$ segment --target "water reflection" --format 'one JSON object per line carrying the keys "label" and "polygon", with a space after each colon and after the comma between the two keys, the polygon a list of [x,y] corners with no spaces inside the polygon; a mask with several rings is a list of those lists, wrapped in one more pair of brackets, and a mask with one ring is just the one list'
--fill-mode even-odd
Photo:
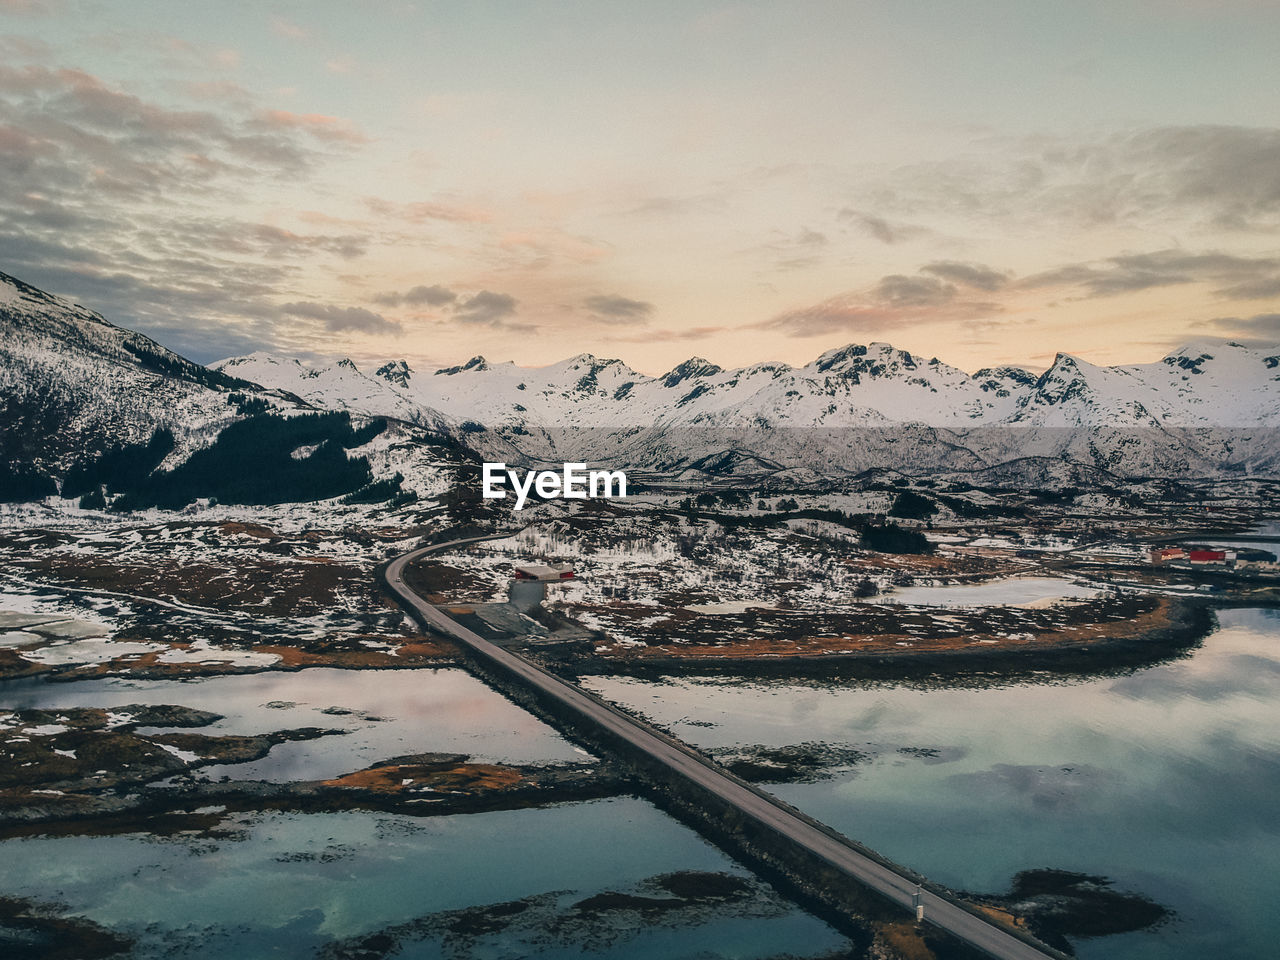
{"label": "water reflection", "polygon": [[[833,929],[757,887],[746,872],[691,832],[641,800],[619,799],[532,810],[420,819],[361,812],[299,815],[269,814],[247,822],[241,840],[158,842],[141,835],[92,838],[33,838],[0,843],[5,866],[0,893],[63,903],[68,911],[138,938],[137,958],[182,956],[235,960],[247,957],[315,958],[335,942],[377,934],[391,941],[358,956],[505,957],[736,957],[744,960],[797,953],[828,955],[848,945]],[[734,909],[682,913],[648,922],[634,915],[601,916],[588,923],[574,905],[601,891],[628,891],[652,877],[689,870],[723,873],[753,885],[754,895]],[[432,922],[441,912],[527,899],[529,908],[471,912],[483,922]],[[524,915],[535,908],[578,924],[564,929],[530,923]]]}
{"label": "water reflection", "polygon": [[225,718],[200,732],[249,735],[287,728],[317,727],[344,731],[344,735],[276,744],[265,758],[249,763],[201,768],[195,775],[205,778],[261,779],[275,781],[332,778],[396,756],[421,752],[463,752],[484,760],[515,763],[581,761],[585,754],[546,725],[461,669],[351,670],[312,668],[296,672],[270,672],[182,681],[127,679],[88,680],[71,683],[0,683],[0,706],[9,709],[173,703],[223,714]]}
{"label": "water reflection", "polygon": [[824,741],[855,747],[870,757],[822,782],[772,786],[780,796],[874,848],[955,888],[1003,891],[1017,870],[1054,867],[1108,876],[1177,910],[1180,921],[1157,930],[1080,944],[1081,956],[1138,960],[1208,956],[1229,960],[1269,955],[1280,932],[1280,915],[1269,906],[1280,898],[1280,819],[1275,816],[1275,797],[1280,796],[1280,611],[1230,610],[1219,613],[1220,627],[1191,657],[1116,677],[980,689],[864,684],[854,686],[716,683],[592,678],[588,685],[673,727],[681,736],[708,747]]}

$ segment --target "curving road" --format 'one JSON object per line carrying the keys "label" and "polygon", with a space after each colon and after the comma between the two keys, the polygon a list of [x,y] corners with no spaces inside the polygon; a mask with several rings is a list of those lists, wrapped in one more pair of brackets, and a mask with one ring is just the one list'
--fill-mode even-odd
{"label": "curving road", "polygon": [[915,881],[815,825],[768,794],[729,777],[693,749],[544,670],[520,656],[485,639],[452,619],[406,586],[402,578],[405,566],[421,556],[474,542],[503,536],[463,538],[414,550],[393,560],[383,574],[388,587],[427,623],[544,694],[549,695],[590,722],[633,745],[674,772],[719,796],[744,814],[780,834],[909,911],[922,903],[926,921],[1000,960],[1044,960],[1057,955],[1039,949],[948,900],[918,887]]}

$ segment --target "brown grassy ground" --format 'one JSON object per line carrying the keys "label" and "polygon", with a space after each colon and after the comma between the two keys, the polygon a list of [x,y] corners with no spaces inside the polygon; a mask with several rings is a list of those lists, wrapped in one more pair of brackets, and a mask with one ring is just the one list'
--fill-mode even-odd
{"label": "brown grassy ground", "polygon": [[[926,613],[871,606],[857,614],[820,617],[763,611],[743,616],[749,626],[746,635],[725,631],[731,618],[721,617],[719,626],[686,611],[677,611],[668,623],[654,624],[655,641],[643,646],[608,645],[597,652],[601,657],[624,660],[655,658],[694,659],[733,659],[800,658],[820,656],[949,653],[975,649],[1048,648],[1146,636],[1172,625],[1173,600],[1163,597],[1105,599],[1032,610],[943,610],[944,621],[933,619]],[[641,608],[651,617],[652,608]]]}
{"label": "brown grassy ground", "polygon": [[526,782],[527,778],[518,768],[491,764],[444,761],[439,762],[392,764],[377,766],[323,782],[324,786],[369,790],[380,793],[401,793],[410,788],[427,788],[440,792],[470,792],[505,790]]}
{"label": "brown grassy ground", "polygon": [[370,571],[322,557],[294,558],[242,554],[222,563],[175,564],[159,558],[155,564],[123,563],[109,556],[52,553],[10,560],[16,571],[44,582],[151,597],[220,611],[261,613],[272,617],[309,616],[356,602],[363,608],[388,609],[393,603],[377,589]]}

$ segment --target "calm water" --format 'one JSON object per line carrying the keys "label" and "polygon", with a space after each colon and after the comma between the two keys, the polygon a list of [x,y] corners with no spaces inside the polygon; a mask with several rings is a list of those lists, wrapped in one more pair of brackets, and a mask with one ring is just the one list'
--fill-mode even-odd
{"label": "calm water", "polygon": [[[35,838],[0,842],[0,893],[65,903],[69,911],[138,938],[137,958],[313,958],[329,943],[418,920],[422,927],[394,957],[499,958],[756,958],[827,953],[846,943],[833,929],[782,901],[763,899],[747,909],[642,919],[635,912],[594,919],[574,914],[573,904],[602,891],[632,892],[645,878],[685,869],[748,875],[711,846],[643,801],[625,798],[530,810],[419,819],[381,814],[353,813],[262,816],[246,824],[243,840],[158,841],[140,835],[97,838]],[[485,930],[444,933],[432,913],[539,896],[544,902],[508,923],[500,917]]]}
{"label": "calm water", "polygon": [[988,583],[934,586],[911,586],[898,588],[869,602],[908,604],[943,607],[979,607],[1029,604],[1060,599],[1090,597],[1099,594],[1099,589],[1065,579],[1048,577],[1024,577],[999,580]]}
{"label": "calm water", "polygon": [[[313,668],[301,671],[224,676],[188,681],[113,679],[58,683],[30,682],[0,683],[0,707],[11,709],[86,706],[112,707],[133,703],[172,703],[220,713],[225,719],[198,729],[199,733],[249,735],[287,728],[316,727],[346,731],[343,735],[277,744],[266,758],[250,763],[200,768],[195,774],[204,778],[262,779],[279,782],[332,778],[396,756],[420,752],[458,752],[488,761],[523,763],[581,761],[588,756],[535,717],[505,699],[470,674],[457,668],[377,670]],[[348,713],[324,713],[335,707]]]}
{"label": "calm water", "polygon": [[[421,925],[395,957],[661,957],[746,958],[829,953],[846,943],[832,928],[769,893],[752,899],[744,907],[641,917],[635,911],[584,917],[572,905],[602,891],[664,896],[642,885],[647,878],[687,869],[748,875],[695,834],[642,800],[626,797],[528,810],[423,818],[359,812],[263,815],[230,822],[240,830],[235,838],[41,837],[0,842],[0,894],[63,904],[68,915],[83,916],[139,939],[137,957],[319,957],[326,944],[412,922]],[[460,751],[491,760],[550,763],[584,759],[585,753],[460,669],[352,671],[320,669],[188,681],[104,680],[59,684],[16,682],[0,684],[0,706],[8,708],[174,703],[220,712],[226,718],[202,731],[242,734],[301,726],[335,727],[349,732],[313,741],[279,744],[261,762],[205,768],[206,776],[279,779],[332,777],[403,753]],[[532,897],[540,900],[510,923],[498,917],[466,935],[448,931],[432,914]]]}
{"label": "calm water", "polygon": [[832,687],[703,680],[659,682],[597,677],[588,682],[596,690],[669,726],[682,737],[706,747],[820,741],[851,746],[870,756],[825,782],[771,786],[780,796],[882,853],[957,889],[1004,891],[1017,870],[1052,867],[1104,875],[1177,911],[1179,919],[1156,930],[1079,943],[1081,957],[1125,960],[1210,957],[1227,960],[1273,956],[1280,931],[1280,725],[1280,611],[1236,610],[1219,614],[1221,626],[1192,657],[1122,677],[1070,683],[1029,683],[993,689],[918,689],[888,684]]}

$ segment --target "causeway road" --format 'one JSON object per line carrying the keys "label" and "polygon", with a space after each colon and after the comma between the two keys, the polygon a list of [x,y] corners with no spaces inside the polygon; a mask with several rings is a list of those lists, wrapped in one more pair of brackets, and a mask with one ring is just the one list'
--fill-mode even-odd
{"label": "causeway road", "polygon": [[915,881],[804,818],[767,793],[730,777],[697,751],[544,670],[523,657],[485,639],[454,620],[409,588],[403,578],[405,567],[422,556],[494,537],[472,537],[430,545],[396,557],[384,570],[386,585],[420,616],[420,621],[469,648],[475,655],[494,664],[537,691],[555,699],[587,721],[632,745],[680,776],[714,793],[740,811],[909,911],[922,903],[925,922],[932,924],[999,960],[1044,960],[1054,957],[951,901],[919,887]]}

